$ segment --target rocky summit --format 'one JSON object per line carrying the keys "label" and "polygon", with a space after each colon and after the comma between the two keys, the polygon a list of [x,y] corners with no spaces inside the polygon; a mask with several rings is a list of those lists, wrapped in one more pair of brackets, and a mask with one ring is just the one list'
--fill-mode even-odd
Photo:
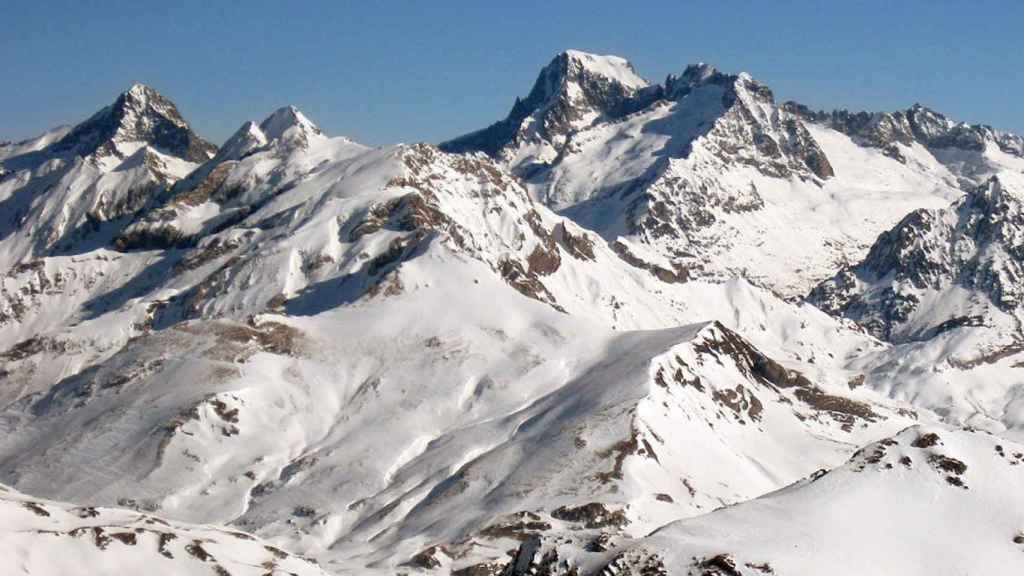
{"label": "rocky summit", "polygon": [[0,557],[3,568],[25,574],[118,573],[245,575],[719,575],[1015,573],[1024,568],[1024,388],[1024,140],[1014,134],[950,119],[922,105],[894,111],[816,111],[796,102],[777,102],[769,81],[697,63],[650,83],[624,58],[569,50],[554,56],[503,119],[445,142],[372,147],[324,131],[294,105],[246,122],[218,148],[197,135],[169,98],[136,84],[83,121],[0,147]]}

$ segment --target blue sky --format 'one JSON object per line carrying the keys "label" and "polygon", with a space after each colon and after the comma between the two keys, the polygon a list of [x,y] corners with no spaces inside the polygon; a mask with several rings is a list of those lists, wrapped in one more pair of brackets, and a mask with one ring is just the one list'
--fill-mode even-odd
{"label": "blue sky", "polygon": [[0,139],[27,138],[55,125],[80,121],[136,81],[151,85],[173,100],[199,133],[219,143],[247,119],[261,119],[278,106],[295,103],[329,134],[349,136],[369,144],[441,140],[485,125],[505,115],[516,96],[527,93],[540,68],[556,53],[567,48],[627,56],[641,75],[656,82],[698,60],[732,72],[745,70],[774,89],[778,99],[794,99],[820,108],[895,109],[920,101],[956,118],[1024,133],[1021,27],[1024,23],[1024,2],[788,2],[667,2],[485,1],[273,2],[40,1],[3,0],[0,4],[0,57],[4,58],[0,96]]}

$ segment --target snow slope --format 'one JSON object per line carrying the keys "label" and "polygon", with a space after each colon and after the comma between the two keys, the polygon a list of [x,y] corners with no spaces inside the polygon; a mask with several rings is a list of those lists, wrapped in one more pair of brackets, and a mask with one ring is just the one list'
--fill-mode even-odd
{"label": "snow slope", "polygon": [[266,544],[245,533],[209,526],[188,525],[129,510],[78,506],[32,498],[0,485],[0,516],[3,520],[0,530],[0,553],[6,572],[39,576],[60,575],[112,576],[133,573],[174,576],[190,574],[273,576],[322,576],[326,574],[312,562]]}
{"label": "snow slope", "polygon": [[673,522],[639,541],[587,564],[599,563],[612,556],[605,569],[607,573],[659,573],[726,575],[786,574],[790,575],[896,573],[908,575],[1009,573],[1019,566],[1024,543],[1022,505],[1017,487],[1024,479],[1024,447],[980,433],[940,427],[912,427],[893,437],[864,447],[843,466],[813,476],[777,492],[694,519]]}

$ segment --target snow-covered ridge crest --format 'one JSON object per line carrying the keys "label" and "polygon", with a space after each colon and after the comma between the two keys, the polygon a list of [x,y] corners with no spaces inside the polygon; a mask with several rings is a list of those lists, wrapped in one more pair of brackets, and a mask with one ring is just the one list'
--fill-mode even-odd
{"label": "snow-covered ridge crest", "polygon": [[[680,76],[670,75],[663,84],[651,85],[609,70],[610,62],[628,66],[624,59],[586,55],[570,51],[559,56],[542,70],[529,96],[524,100],[518,100],[507,118],[486,129],[441,144],[442,149],[450,151],[479,150],[504,160],[514,172],[532,178],[536,171],[561,159],[561,155],[578,152],[577,147],[569,145],[577,134],[623,118],[661,103],[678,101],[700,86],[720,86],[723,90],[721,108],[726,111],[738,104],[744,108],[744,120],[756,124],[757,139],[753,144],[767,157],[796,153],[801,148],[817,148],[812,139],[791,116],[779,119],[786,114],[775,108],[771,90],[754,81],[748,74],[727,75],[704,63],[688,66]],[[832,174],[822,153],[805,162],[808,171],[824,179]],[[785,130],[771,125],[787,122]],[[608,78],[614,81],[609,87],[602,86]],[[631,66],[625,69],[633,74]]]}
{"label": "snow-covered ridge crest", "polygon": [[1008,170],[1019,171],[1024,164],[1024,138],[1008,132],[997,130],[987,125],[956,121],[917,102],[907,109],[890,112],[812,111],[807,107],[794,102],[787,102],[782,106],[809,122],[827,126],[848,135],[862,146],[880,149],[885,155],[905,164],[912,162],[907,149],[916,143],[926,148],[955,174],[965,189],[976,186],[995,174]]}
{"label": "snow-covered ridge crest", "polygon": [[368,148],[344,137],[328,137],[295,106],[286,106],[276,110],[261,122],[247,121],[229,138],[215,156],[175,184],[151,210],[121,232],[115,241],[121,250],[189,245],[204,235],[237,222],[270,200],[284,188],[295,185],[311,176],[319,168],[345,161],[366,152]]}

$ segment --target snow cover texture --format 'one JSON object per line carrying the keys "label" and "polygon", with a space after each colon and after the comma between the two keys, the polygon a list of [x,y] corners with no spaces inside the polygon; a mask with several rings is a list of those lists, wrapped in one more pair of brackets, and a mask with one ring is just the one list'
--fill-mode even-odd
{"label": "snow cover texture", "polygon": [[25,141],[0,143],[0,573],[25,574],[369,574],[552,575],[971,574],[1012,573],[1024,569],[1024,334],[1024,139],[989,127],[956,122],[921,105],[894,112],[813,111],[795,102],[778,104],[767,85],[699,63],[658,83],[646,82],[624,58],[568,51],[555,57],[503,120],[449,142],[372,148],[324,132],[292,105],[245,124],[218,149],[195,134],[168,98],[137,84],[87,120]]}

